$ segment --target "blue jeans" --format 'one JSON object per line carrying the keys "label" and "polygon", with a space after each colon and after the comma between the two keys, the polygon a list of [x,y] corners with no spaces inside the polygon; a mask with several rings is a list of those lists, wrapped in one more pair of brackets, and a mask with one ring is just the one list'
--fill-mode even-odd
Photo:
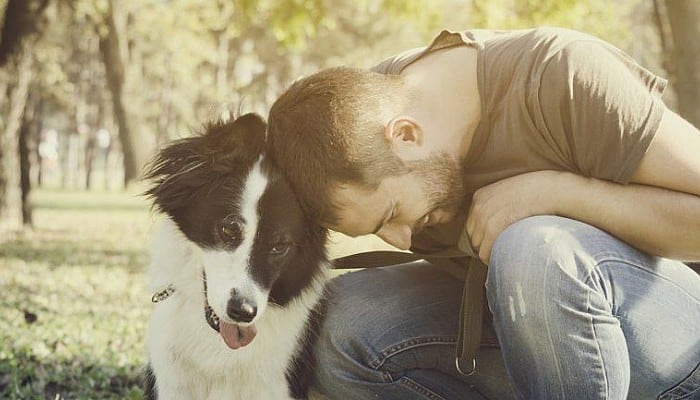
{"label": "blue jeans", "polygon": [[[336,295],[330,305],[317,350],[319,364],[313,390],[330,399],[575,399],[700,399],[700,276],[681,262],[650,256],[589,225],[560,217],[540,216],[518,221],[501,234],[493,248],[486,289],[494,324],[486,323],[475,375],[461,376],[454,365],[462,282],[425,262],[348,273],[336,279]],[[501,346],[496,345],[494,331]]]}

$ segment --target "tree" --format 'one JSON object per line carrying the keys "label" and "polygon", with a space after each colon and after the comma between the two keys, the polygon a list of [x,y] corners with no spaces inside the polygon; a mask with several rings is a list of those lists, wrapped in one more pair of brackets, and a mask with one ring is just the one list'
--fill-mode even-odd
{"label": "tree", "polygon": [[124,162],[124,180],[126,185],[139,178],[141,169],[147,159],[147,152],[143,145],[140,145],[141,140],[134,130],[132,125],[133,117],[127,109],[124,92],[126,77],[126,59],[124,47],[124,40],[122,30],[118,23],[118,2],[111,0],[107,2],[108,7],[104,15],[104,26],[100,35],[99,46],[103,59],[106,73],[107,83],[111,93],[113,110],[118,127]]}
{"label": "tree", "polygon": [[20,180],[19,136],[28,95],[29,86],[32,80],[32,68],[33,60],[32,49],[39,37],[44,25],[44,14],[49,4],[49,0],[9,0],[6,5],[3,17],[2,34],[0,38],[0,205],[0,231],[20,228],[23,222],[22,213],[22,198]]}
{"label": "tree", "polygon": [[31,176],[32,164],[37,164],[36,156],[39,137],[39,133],[41,129],[41,120],[39,117],[41,100],[39,91],[34,89],[36,89],[36,85],[32,85],[33,89],[28,97],[19,134],[19,153],[20,175],[21,199],[21,205],[23,224],[27,226],[33,226],[33,217],[32,208],[30,200],[31,185]]}
{"label": "tree", "polygon": [[697,127],[700,127],[700,43],[698,39],[700,35],[700,3],[696,0],[665,0],[665,7],[668,29],[664,28],[663,7],[659,0],[656,0],[654,6],[662,42],[667,60],[667,68],[671,78],[670,80],[676,93],[678,112],[685,118]]}

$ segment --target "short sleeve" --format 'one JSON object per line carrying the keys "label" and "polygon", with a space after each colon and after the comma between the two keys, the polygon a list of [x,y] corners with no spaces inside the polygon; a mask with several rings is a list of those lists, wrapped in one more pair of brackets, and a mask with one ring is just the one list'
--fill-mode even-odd
{"label": "short sleeve", "polygon": [[667,82],[640,66],[624,53],[605,42],[592,40],[581,40],[569,43],[548,60],[541,73],[535,101],[539,106],[538,128],[568,161],[577,168],[582,175],[600,178],[623,183],[628,183],[648,148],[658,128],[665,106],[660,97]]}
{"label": "short sleeve", "polygon": [[398,54],[385,59],[371,68],[371,71],[384,74],[399,74],[409,65],[431,52],[449,47],[466,45],[473,46],[479,46],[478,42],[474,36],[490,36],[487,31],[454,32],[449,30],[443,30],[438,34],[428,46],[410,49]]}
{"label": "short sleeve", "polygon": [[370,68],[371,71],[383,74],[400,74],[404,68],[418,59],[427,51],[427,47],[421,47],[408,50],[393,56],[387,58]]}

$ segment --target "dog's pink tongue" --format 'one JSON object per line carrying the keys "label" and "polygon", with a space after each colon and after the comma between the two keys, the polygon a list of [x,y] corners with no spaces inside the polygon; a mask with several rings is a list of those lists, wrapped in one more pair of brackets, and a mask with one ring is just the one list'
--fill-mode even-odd
{"label": "dog's pink tongue", "polygon": [[257,332],[254,325],[246,326],[246,327],[221,321],[220,324],[220,333],[227,346],[234,350],[247,345],[252,342]]}

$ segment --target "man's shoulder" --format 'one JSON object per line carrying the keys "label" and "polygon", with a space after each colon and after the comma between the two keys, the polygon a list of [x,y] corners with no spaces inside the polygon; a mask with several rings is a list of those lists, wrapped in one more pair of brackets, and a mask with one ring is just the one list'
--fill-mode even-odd
{"label": "man's shoulder", "polygon": [[480,38],[480,42],[488,53],[498,53],[507,50],[515,51],[527,55],[540,58],[544,55],[549,55],[558,53],[572,43],[584,41],[602,43],[602,40],[589,34],[565,28],[545,26],[540,27],[508,31],[467,31],[466,34],[469,34],[475,38]]}
{"label": "man's shoulder", "polygon": [[398,54],[389,57],[370,68],[371,71],[383,74],[400,74],[403,70],[405,68],[420,58],[426,50],[425,46],[418,48],[410,49]]}
{"label": "man's shoulder", "polygon": [[480,30],[458,31],[444,29],[426,45],[422,47],[417,47],[389,57],[383,60],[371,68],[372,71],[387,74],[400,74],[405,68],[429,54],[442,49],[459,46],[476,47],[480,46],[481,41],[503,31],[489,30]]}
{"label": "man's shoulder", "polygon": [[581,40],[599,40],[590,35],[570,29],[544,26],[540,27],[516,30],[474,29],[460,31],[444,29],[429,42],[426,46],[414,48],[389,57],[372,67],[372,71],[387,74],[399,74],[408,66],[432,52],[453,46],[466,46],[479,49],[496,50],[510,48],[525,51],[548,47],[557,52],[568,43]]}
{"label": "man's shoulder", "polygon": [[551,26],[542,26],[529,29],[533,38],[540,39],[549,39],[564,43],[581,40],[600,40],[600,39],[587,33],[567,28]]}

